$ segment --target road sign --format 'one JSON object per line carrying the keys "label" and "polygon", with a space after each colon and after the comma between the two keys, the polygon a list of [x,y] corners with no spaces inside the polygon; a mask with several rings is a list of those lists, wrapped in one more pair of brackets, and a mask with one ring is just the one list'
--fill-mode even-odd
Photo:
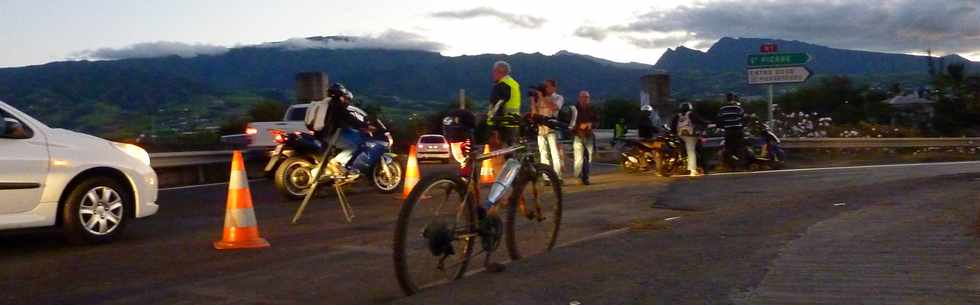
{"label": "road sign", "polygon": [[768,54],[754,54],[748,56],[747,65],[750,67],[785,66],[803,65],[810,61],[810,56],[805,53],[772,53]]}
{"label": "road sign", "polygon": [[778,52],[778,48],[777,44],[773,43],[766,43],[760,46],[760,53],[773,53]]}
{"label": "road sign", "polygon": [[801,83],[806,81],[812,74],[808,68],[803,66],[793,66],[791,67],[759,68],[753,69],[748,69],[748,83],[751,85],[777,84],[794,83]]}

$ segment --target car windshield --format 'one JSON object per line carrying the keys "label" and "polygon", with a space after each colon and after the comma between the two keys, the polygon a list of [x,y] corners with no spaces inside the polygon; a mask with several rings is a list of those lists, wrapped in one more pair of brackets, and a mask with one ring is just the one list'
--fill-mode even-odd
{"label": "car windshield", "polygon": [[289,109],[287,114],[286,117],[286,121],[304,121],[306,115],[307,107],[294,107]]}
{"label": "car windshield", "polygon": [[419,141],[420,143],[427,144],[442,144],[446,143],[446,140],[442,137],[430,136],[426,136],[428,137],[421,137]]}

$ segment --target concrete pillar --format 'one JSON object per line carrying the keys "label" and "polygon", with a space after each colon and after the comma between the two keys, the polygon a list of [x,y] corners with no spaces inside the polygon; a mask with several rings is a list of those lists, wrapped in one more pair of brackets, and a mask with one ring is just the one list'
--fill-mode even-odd
{"label": "concrete pillar", "polygon": [[666,120],[674,111],[674,106],[671,98],[670,89],[670,76],[666,71],[658,70],[653,73],[641,77],[641,88],[640,105],[651,105],[658,114],[662,120]]}

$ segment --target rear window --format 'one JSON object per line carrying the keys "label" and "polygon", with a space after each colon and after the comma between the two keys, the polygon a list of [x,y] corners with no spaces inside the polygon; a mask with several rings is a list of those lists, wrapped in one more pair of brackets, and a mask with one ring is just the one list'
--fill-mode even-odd
{"label": "rear window", "polygon": [[307,107],[294,107],[289,109],[287,114],[286,115],[286,121],[304,121],[306,113]]}
{"label": "rear window", "polygon": [[445,139],[442,137],[426,136],[428,137],[421,137],[419,141],[420,143],[427,144],[446,143]]}

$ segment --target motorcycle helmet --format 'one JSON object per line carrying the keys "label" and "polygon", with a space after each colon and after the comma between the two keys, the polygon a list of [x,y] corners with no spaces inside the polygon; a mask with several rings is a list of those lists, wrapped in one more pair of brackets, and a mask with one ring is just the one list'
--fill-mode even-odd
{"label": "motorcycle helmet", "polygon": [[679,105],[679,109],[681,113],[685,113],[693,110],[693,105],[690,103],[689,103],[686,102]]}
{"label": "motorcycle helmet", "polygon": [[649,105],[644,105],[639,109],[642,111],[647,111],[651,112],[653,111],[653,107]]}
{"label": "motorcycle helmet", "polygon": [[328,97],[332,98],[336,98],[345,97],[349,101],[353,100],[353,95],[343,84],[339,83],[335,83],[328,89],[327,93]]}

